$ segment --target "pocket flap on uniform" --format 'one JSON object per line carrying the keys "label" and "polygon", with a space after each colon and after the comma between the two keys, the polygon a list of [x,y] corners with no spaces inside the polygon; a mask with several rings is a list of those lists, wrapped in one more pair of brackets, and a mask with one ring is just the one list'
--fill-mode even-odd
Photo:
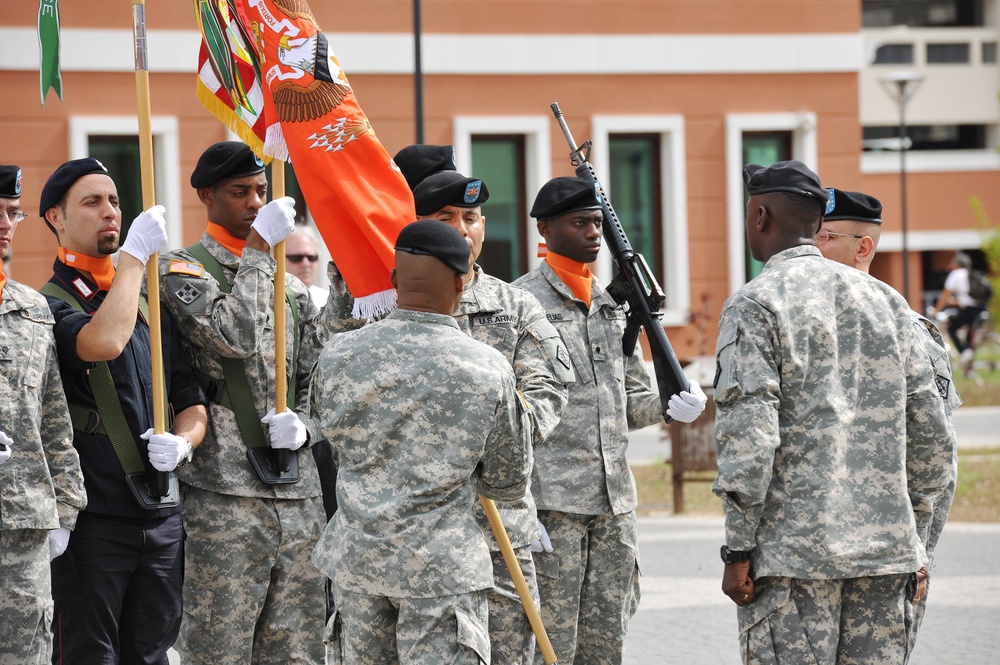
{"label": "pocket flap on uniform", "polygon": [[487,628],[482,621],[461,607],[456,607],[457,633],[457,639],[458,643],[474,651],[483,663],[490,663],[490,642]]}

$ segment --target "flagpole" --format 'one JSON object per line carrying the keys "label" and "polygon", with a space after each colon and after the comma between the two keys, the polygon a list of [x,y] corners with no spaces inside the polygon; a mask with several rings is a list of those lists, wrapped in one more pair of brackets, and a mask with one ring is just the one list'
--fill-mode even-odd
{"label": "flagpole", "polygon": [[[147,210],[156,204],[153,159],[151,114],[144,5],[144,0],[132,0],[134,47],[141,175],[143,209]],[[166,432],[166,404],[160,316],[158,253],[152,253],[146,264],[147,298],[148,303],[152,378],[152,398],[154,433]],[[164,497],[167,493],[168,474],[158,473],[156,477],[157,491]]]}
{"label": "flagpole", "polygon": [[[281,240],[274,248],[276,267],[274,278],[274,316],[275,338],[275,367],[276,413],[283,413],[287,407],[286,319],[285,298],[286,257],[285,252],[285,241]],[[271,181],[272,201],[285,196],[285,162],[277,159],[272,162]],[[288,450],[279,448],[276,452],[276,465],[280,473],[288,469]]]}
{"label": "flagpole", "polygon": [[504,560],[516,589],[546,665],[558,665],[558,660],[548,637],[541,618],[527,585],[499,513],[494,501],[480,495],[479,499],[484,509],[485,514],[500,548]]}

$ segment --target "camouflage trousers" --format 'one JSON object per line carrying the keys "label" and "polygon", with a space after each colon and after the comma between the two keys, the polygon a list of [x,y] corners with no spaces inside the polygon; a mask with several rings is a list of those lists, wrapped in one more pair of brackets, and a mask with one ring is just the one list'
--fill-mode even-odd
{"label": "camouflage trousers", "polygon": [[[500,551],[491,551],[494,575],[494,587],[488,591],[489,616],[489,631],[492,660],[492,665],[528,665],[532,662],[535,649],[535,637],[518,594],[509,570]],[[538,609],[538,592],[534,564],[529,545],[514,550],[529,590]]]}
{"label": "camouflage trousers", "polygon": [[434,598],[395,598],[373,595],[335,588],[336,613],[327,624],[328,665],[486,665],[490,663],[490,645],[487,630],[488,608],[485,590]]}
{"label": "camouflage trousers", "polygon": [[903,665],[907,652],[907,632],[905,622],[905,599],[910,575],[879,576],[833,580],[807,580],[787,578],[762,578],[756,581],[756,597],[753,602],[737,610],[743,663],[749,665]]}
{"label": "camouflage trousers", "polygon": [[[630,620],[636,611],[640,597],[636,523],[634,512],[618,515],[585,515],[539,510],[538,519],[546,527],[554,552],[534,554],[542,619],[558,660],[564,665],[572,663],[612,665],[622,663],[625,638]],[[545,662],[537,649],[534,663],[541,665]]]}
{"label": "camouflage trousers", "polygon": [[314,567],[309,558],[324,525],[322,498],[279,500],[222,495],[188,486],[183,515],[187,539],[185,546],[184,614],[176,648],[186,665],[318,665],[324,661],[322,634],[325,617],[325,578]]}
{"label": "camouflage trousers", "polygon": [[0,626],[3,633],[0,639],[0,665],[41,665],[51,660],[52,640],[50,629],[53,613],[49,567],[48,532],[43,529],[21,529],[17,530],[0,530]]}

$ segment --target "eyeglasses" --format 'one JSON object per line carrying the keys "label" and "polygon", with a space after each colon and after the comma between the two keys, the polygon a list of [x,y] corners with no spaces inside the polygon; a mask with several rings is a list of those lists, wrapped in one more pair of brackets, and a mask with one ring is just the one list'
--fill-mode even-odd
{"label": "eyeglasses", "polygon": [[286,254],[286,260],[293,263],[300,263],[304,261],[308,261],[314,263],[318,261],[319,257],[315,254]]}
{"label": "eyeglasses", "polygon": [[0,210],[0,218],[6,217],[13,223],[18,223],[24,220],[29,214],[22,210],[16,210],[10,211],[4,210]]}
{"label": "eyeglasses", "polygon": [[814,237],[815,244],[823,244],[830,240],[833,237],[847,237],[859,239],[866,237],[867,236],[834,232],[821,228]]}

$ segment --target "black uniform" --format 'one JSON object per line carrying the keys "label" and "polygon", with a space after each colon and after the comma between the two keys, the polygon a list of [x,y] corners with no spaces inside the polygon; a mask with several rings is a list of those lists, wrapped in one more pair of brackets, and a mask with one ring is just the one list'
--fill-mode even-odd
{"label": "black uniform", "polygon": [[[52,581],[55,606],[53,663],[125,662],[167,665],[166,651],[176,639],[181,617],[181,590],[183,571],[183,531],[179,506],[147,511],[140,506],[126,483],[124,471],[109,438],[102,431],[82,431],[79,419],[74,424],[74,445],[79,453],[90,502],[78,520],[66,553],[52,563]],[[79,359],[76,347],[78,334],[107,296],[77,270],[56,260],[51,281],[78,298],[82,312],[62,300],[46,296],[56,322],[54,328],[60,371],[68,403],[97,411],[87,374],[96,364]],[[138,311],[136,325],[124,352],[108,363],[125,418],[148,470],[152,470],[141,434],[153,426],[150,338],[149,324]],[[167,397],[173,413],[207,402],[177,336],[171,315],[161,308],[161,331]]]}

